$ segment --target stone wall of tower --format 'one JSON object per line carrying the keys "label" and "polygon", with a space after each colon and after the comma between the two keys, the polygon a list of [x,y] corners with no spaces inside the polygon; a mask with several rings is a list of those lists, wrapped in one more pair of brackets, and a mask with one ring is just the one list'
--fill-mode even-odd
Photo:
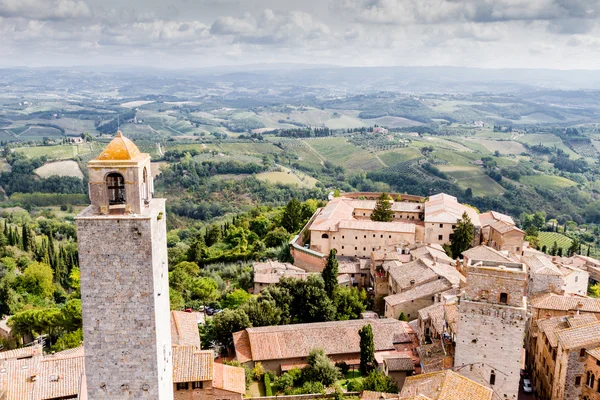
{"label": "stone wall of tower", "polygon": [[167,263],[165,202],[161,199],[155,199],[139,215],[96,215],[89,207],[77,217],[80,268],[88,398],[92,400],[101,399],[173,399],[172,366],[169,307],[168,268]]}
{"label": "stone wall of tower", "polygon": [[[522,308],[469,301],[462,299],[459,305],[458,333],[456,337],[455,363],[455,371],[473,380],[493,389],[495,399],[518,399],[521,361],[526,318],[526,307]],[[495,376],[495,384],[490,386],[490,378],[493,369]]]}

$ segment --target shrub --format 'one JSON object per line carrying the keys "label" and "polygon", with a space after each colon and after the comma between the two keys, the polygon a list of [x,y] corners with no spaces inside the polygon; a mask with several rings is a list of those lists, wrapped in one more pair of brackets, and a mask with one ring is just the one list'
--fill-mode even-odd
{"label": "shrub", "polygon": [[312,382],[308,381],[310,382],[306,382],[301,386],[303,387],[298,388],[293,391],[293,394],[308,394],[319,393],[324,394],[325,392],[325,386],[320,382]]}
{"label": "shrub", "polygon": [[269,374],[267,373],[264,374],[264,378],[265,392],[266,396],[273,396],[273,393],[271,385],[271,378]]}
{"label": "shrub", "polygon": [[256,362],[255,366],[252,371],[253,371],[253,374],[256,380],[260,380],[263,376],[265,373],[265,372],[264,368],[260,362]]}
{"label": "shrub", "polygon": [[347,385],[347,389],[348,391],[359,392],[363,390],[363,386],[360,380],[356,379],[352,379],[351,381],[350,379]]}

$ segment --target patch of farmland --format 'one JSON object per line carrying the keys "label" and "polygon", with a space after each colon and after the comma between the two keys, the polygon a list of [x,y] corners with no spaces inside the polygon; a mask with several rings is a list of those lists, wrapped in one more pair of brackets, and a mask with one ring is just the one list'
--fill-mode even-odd
{"label": "patch of farmland", "polygon": [[376,124],[380,126],[384,126],[390,128],[398,128],[416,126],[422,125],[422,123],[402,117],[386,116],[367,120],[368,124],[371,125]]}
{"label": "patch of farmland", "polygon": [[348,142],[345,138],[338,137],[336,138],[320,138],[303,141],[310,147],[314,149],[323,159],[338,165],[344,164],[347,160],[355,154],[364,150]]}
{"label": "patch of farmland", "polygon": [[569,187],[576,186],[576,182],[570,180],[566,178],[558,176],[546,175],[530,175],[528,176],[521,176],[520,182],[529,186],[552,190],[561,189]]}
{"label": "patch of farmland", "polygon": [[367,125],[360,119],[345,115],[341,115],[341,116],[327,120],[324,123],[328,128],[333,129],[342,129],[366,127]]}
{"label": "patch of farmland", "polygon": [[501,141],[482,139],[469,139],[474,142],[479,143],[485,147],[488,151],[492,152],[498,151],[502,154],[520,154],[528,151],[521,143],[514,141]]}
{"label": "patch of farmland", "polygon": [[491,195],[501,195],[505,190],[502,186],[485,174],[480,167],[472,166],[457,166],[448,165],[444,166],[439,166],[439,169],[444,172],[453,179],[455,183],[464,189],[471,188],[474,195],[478,196]]}
{"label": "patch of farmland", "polygon": [[379,158],[388,165],[394,165],[406,161],[413,159],[422,157],[422,156],[419,150],[413,147],[407,147],[405,148],[392,150],[378,153]]}
{"label": "patch of farmland", "polygon": [[68,160],[64,161],[60,161],[48,163],[40,167],[35,170],[35,174],[43,178],[46,178],[50,176],[66,176],[70,177],[83,178],[83,174],[80,169],[78,163],[72,160]]}
{"label": "patch of farmland", "polygon": [[317,180],[307,175],[297,173],[289,169],[282,167],[282,171],[278,171],[264,172],[256,175],[257,179],[273,183],[290,184],[297,185],[305,187],[312,187],[316,184]]}
{"label": "patch of farmland", "polygon": [[563,254],[566,255],[567,249],[572,245],[572,240],[566,236],[560,233],[554,232],[539,232],[538,239],[539,237],[539,245],[541,249],[545,245],[548,253],[553,246],[554,242],[556,242],[558,247],[563,249]]}

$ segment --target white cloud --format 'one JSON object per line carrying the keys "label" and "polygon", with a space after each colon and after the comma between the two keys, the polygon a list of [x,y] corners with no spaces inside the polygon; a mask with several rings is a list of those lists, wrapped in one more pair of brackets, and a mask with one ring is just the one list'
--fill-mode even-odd
{"label": "white cloud", "polygon": [[0,16],[10,18],[22,18],[34,20],[62,20],[86,18],[92,17],[93,13],[89,5],[84,0],[0,0]]}

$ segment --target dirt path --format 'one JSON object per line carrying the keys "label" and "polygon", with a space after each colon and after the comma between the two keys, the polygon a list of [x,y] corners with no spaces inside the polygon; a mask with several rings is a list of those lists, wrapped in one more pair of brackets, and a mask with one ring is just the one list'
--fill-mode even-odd
{"label": "dirt path", "polygon": [[308,143],[304,141],[299,141],[308,147],[321,161],[321,165],[324,166],[326,160],[313,148]]}
{"label": "dirt path", "polygon": [[377,160],[381,163],[383,167],[388,167],[388,165],[382,161],[378,155],[374,152],[372,154],[374,155]]}

